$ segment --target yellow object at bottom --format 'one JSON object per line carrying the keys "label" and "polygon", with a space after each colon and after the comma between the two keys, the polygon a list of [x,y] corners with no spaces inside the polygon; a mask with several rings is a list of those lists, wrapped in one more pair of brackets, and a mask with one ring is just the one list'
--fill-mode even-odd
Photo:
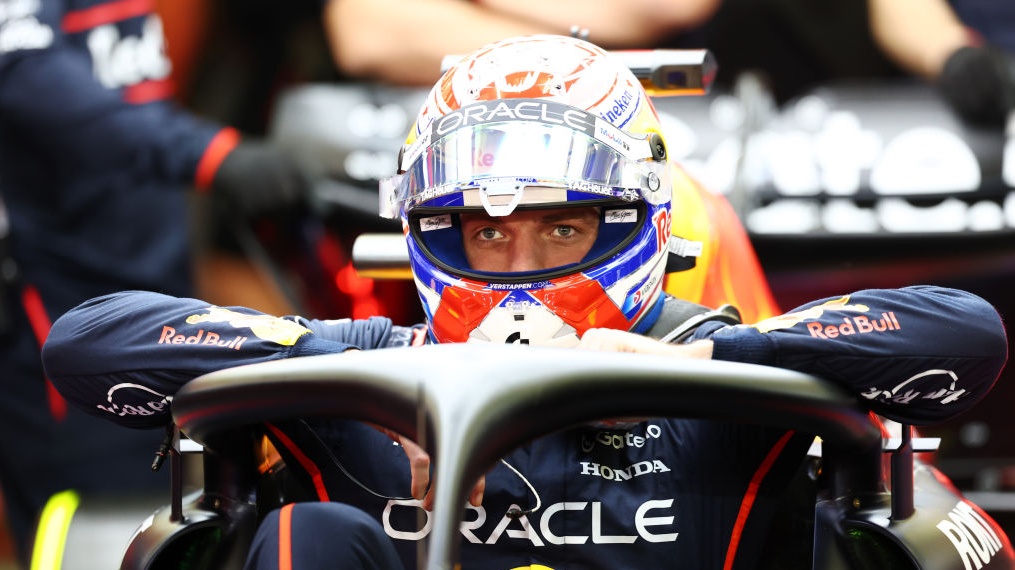
{"label": "yellow object at bottom", "polygon": [[80,503],[80,498],[75,491],[69,490],[54,495],[49,499],[42,512],[36,534],[32,555],[30,570],[59,570],[62,566],[64,550],[66,545],[67,535],[74,515]]}

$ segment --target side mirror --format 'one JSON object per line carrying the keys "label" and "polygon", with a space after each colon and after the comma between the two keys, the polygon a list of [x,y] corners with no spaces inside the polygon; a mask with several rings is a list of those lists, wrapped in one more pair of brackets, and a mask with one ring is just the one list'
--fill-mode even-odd
{"label": "side mirror", "polygon": [[353,266],[359,275],[363,277],[377,279],[412,279],[411,272],[405,238],[401,233],[364,233],[356,237],[352,250],[352,260]]}

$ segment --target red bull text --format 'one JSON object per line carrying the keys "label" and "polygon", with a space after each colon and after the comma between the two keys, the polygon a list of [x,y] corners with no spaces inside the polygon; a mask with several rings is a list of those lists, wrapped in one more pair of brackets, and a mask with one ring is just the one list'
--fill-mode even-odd
{"label": "red bull text", "polygon": [[244,336],[238,335],[229,340],[222,340],[218,333],[207,331],[203,329],[199,329],[195,335],[189,336],[177,333],[175,328],[168,326],[164,326],[157,344],[195,344],[208,345],[237,350],[239,350],[248,337]]}
{"label": "red bull text", "polygon": [[812,337],[824,339],[828,339],[859,334],[900,330],[901,326],[893,312],[882,313],[881,319],[873,319],[863,315],[842,318],[842,324],[826,324],[818,322],[809,322],[806,326]]}

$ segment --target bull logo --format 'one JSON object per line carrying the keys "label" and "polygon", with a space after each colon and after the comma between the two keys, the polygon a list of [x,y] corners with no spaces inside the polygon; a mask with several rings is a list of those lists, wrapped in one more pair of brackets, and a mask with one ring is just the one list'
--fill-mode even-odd
{"label": "bull logo", "polygon": [[817,320],[827,311],[840,311],[865,313],[870,310],[868,306],[860,304],[849,304],[850,297],[846,295],[803,310],[769,318],[752,325],[762,333],[767,333],[772,331],[791,328],[802,322]]}
{"label": "bull logo", "polygon": [[263,314],[255,315],[245,314],[222,308],[213,306],[208,308],[208,313],[189,316],[185,321],[189,324],[197,324],[205,322],[226,322],[237,328],[249,328],[253,335],[264,340],[271,341],[283,346],[293,346],[298,338],[310,330],[290,320]]}

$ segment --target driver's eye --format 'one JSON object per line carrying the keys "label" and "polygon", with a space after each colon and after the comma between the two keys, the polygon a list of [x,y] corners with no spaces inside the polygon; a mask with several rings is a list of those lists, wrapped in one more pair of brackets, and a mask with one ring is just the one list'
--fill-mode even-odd
{"label": "driver's eye", "polygon": [[492,228],[483,228],[480,232],[480,234],[483,239],[490,240],[494,239],[498,237],[499,233],[496,229]]}

